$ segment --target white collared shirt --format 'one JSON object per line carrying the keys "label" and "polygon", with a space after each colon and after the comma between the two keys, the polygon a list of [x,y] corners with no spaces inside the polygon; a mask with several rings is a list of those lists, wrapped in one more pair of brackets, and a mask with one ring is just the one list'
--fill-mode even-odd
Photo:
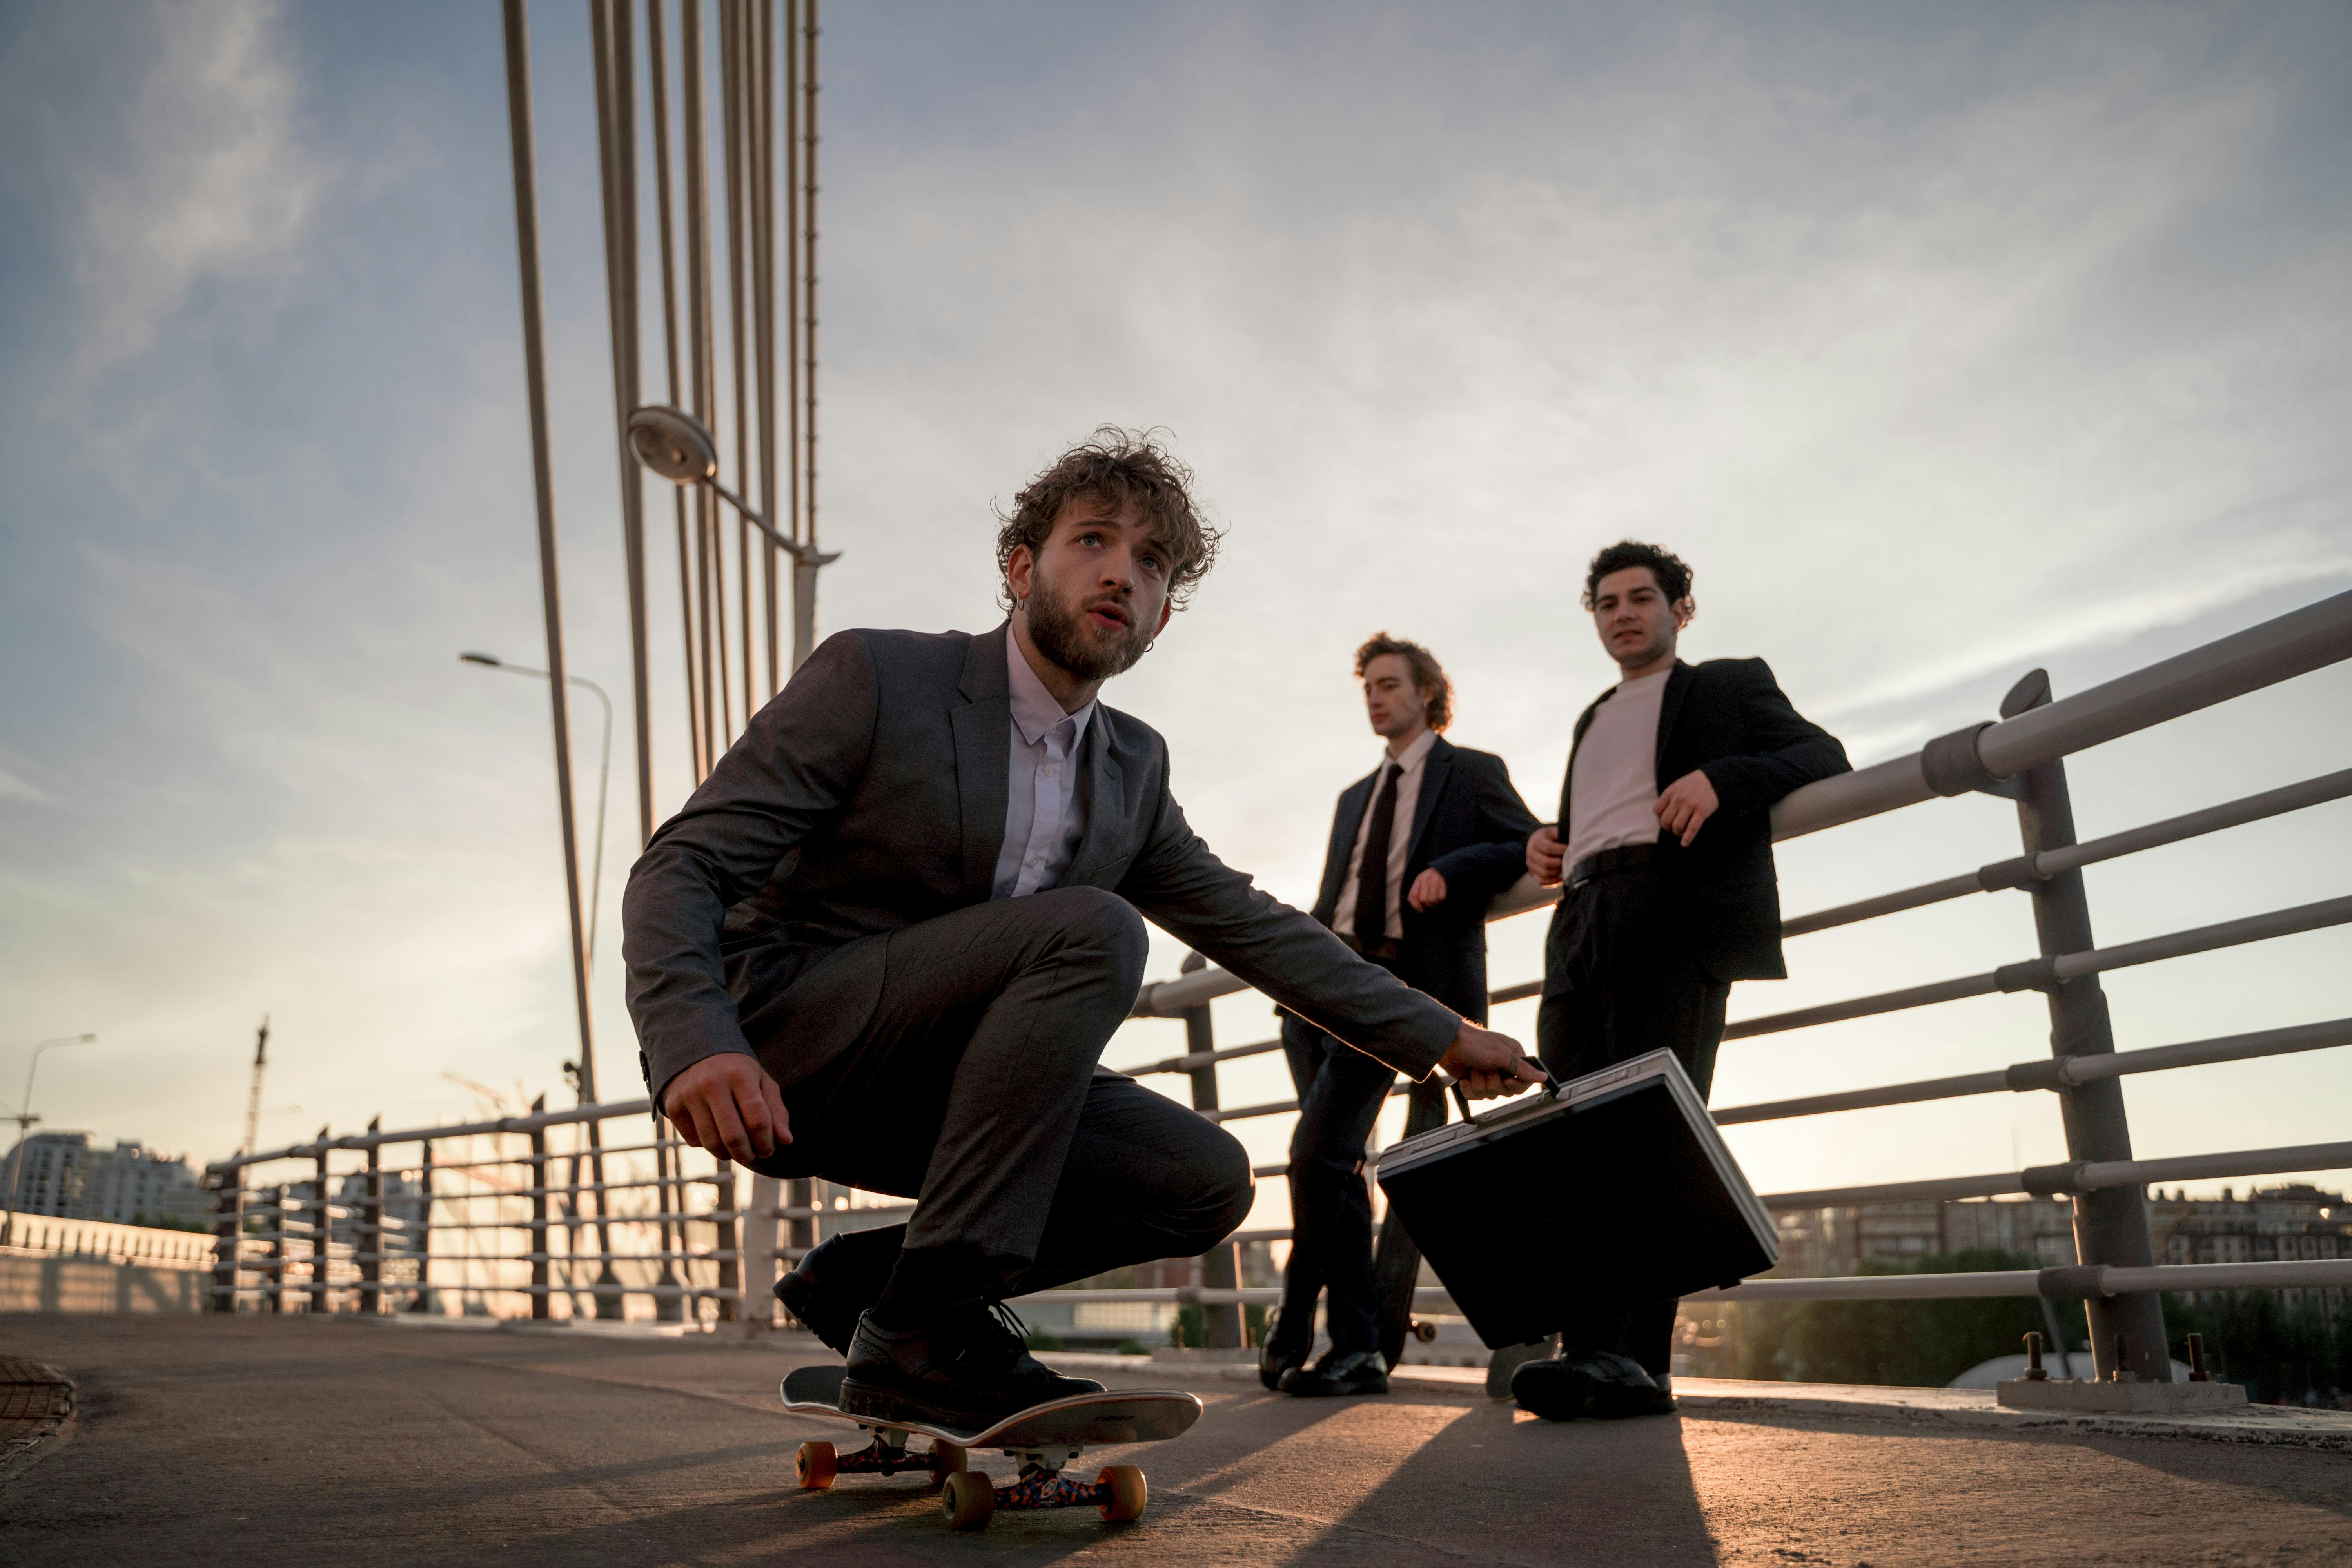
{"label": "white collared shirt", "polygon": [[1381,773],[1376,772],[1351,850],[1349,868],[1335,908],[1331,930],[1353,935],[1364,844],[1379,796],[1381,776],[1392,763],[1399,769],[1385,876],[1388,892],[1385,936],[1402,939],[1402,884],[1412,837],[1412,828],[1424,763],[1438,738],[1435,731],[1425,730],[1406,749],[1402,756],[1391,759],[1383,749]]}
{"label": "white collared shirt", "polygon": [[1571,869],[1582,859],[1603,849],[1654,842],[1658,839],[1656,752],[1661,704],[1671,669],[1622,683],[1600,703],[1571,763],[1564,868]]}
{"label": "white collared shirt", "polygon": [[1075,713],[1066,713],[1028,663],[1009,625],[1005,634],[1011,714],[1011,728],[1004,834],[992,888],[992,899],[1020,897],[1056,887],[1069,867],[1085,823],[1076,795],[1079,746],[1097,704],[1092,700]]}

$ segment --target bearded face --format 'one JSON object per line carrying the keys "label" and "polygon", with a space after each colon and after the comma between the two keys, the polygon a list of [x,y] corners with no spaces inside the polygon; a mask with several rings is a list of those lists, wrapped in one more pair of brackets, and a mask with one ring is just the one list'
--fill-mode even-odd
{"label": "bearded face", "polygon": [[1073,604],[1042,574],[1034,582],[1026,605],[1028,628],[1034,644],[1043,655],[1080,680],[1097,681],[1123,673],[1139,660],[1151,644],[1155,627],[1139,622],[1125,596],[1101,590],[1082,604]]}

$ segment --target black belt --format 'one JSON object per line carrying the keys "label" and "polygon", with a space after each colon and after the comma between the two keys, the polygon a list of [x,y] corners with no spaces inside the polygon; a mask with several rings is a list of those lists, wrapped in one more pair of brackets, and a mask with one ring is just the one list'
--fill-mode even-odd
{"label": "black belt", "polygon": [[1384,938],[1376,943],[1363,944],[1355,935],[1346,932],[1335,932],[1345,945],[1366,958],[1384,963],[1396,961],[1401,950],[1401,942],[1396,939]]}
{"label": "black belt", "polygon": [[1657,845],[1635,843],[1600,851],[1577,862],[1566,879],[1565,892],[1571,892],[1600,876],[1648,863],[1657,853]]}

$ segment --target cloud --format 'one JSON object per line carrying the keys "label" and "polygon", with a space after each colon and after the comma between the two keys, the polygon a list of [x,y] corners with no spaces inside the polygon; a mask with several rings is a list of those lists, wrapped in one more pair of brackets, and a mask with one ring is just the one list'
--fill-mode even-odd
{"label": "cloud", "polygon": [[84,318],[66,384],[74,395],[88,395],[105,373],[146,355],[202,281],[284,265],[301,238],[328,173],[322,161],[298,139],[296,71],[276,50],[283,7],[270,0],[221,0],[215,4],[155,5],[145,17],[155,56],[124,118],[121,161],[90,168],[82,177],[77,275]]}
{"label": "cloud", "polygon": [[0,799],[19,798],[37,803],[47,797],[33,784],[4,768],[0,768]]}

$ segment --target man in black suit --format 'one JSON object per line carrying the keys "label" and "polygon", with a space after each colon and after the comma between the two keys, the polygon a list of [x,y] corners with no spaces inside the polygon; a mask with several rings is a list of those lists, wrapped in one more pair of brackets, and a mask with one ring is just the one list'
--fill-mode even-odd
{"label": "man in black suit", "polygon": [[834,1237],[776,1286],[793,1313],[846,1357],[842,1407],[880,1420],[983,1425],[1013,1410],[1099,1385],[1058,1376],[1032,1358],[999,1304],[1011,1296],[1147,1259],[1197,1254],[1233,1231],[1252,1201],[1249,1159],[1228,1133],[1097,1061],[1134,1001],[1146,950],[1145,917],[1286,1005],[1417,1079],[1442,1067],[1487,1095],[1538,1079],[1516,1047],[1349,952],[1328,931],[1223,864],[1191,829],[1171,790],[1167,745],[1150,727],[1097,700],[1103,683],[1143,657],[1212,561],[1216,536],[1195,515],[1185,470],[1149,438],[1106,428],[1024,487],[995,541],[1006,622],[982,635],[865,630],[828,637],[762,710],[632,869],[624,912],[628,996],[650,1092],[687,1141],[776,1176],[818,1176],[916,1200],[908,1225]]}
{"label": "man in black suit", "polygon": [[[1382,632],[1362,644],[1354,658],[1371,729],[1386,742],[1381,765],[1339,796],[1314,916],[1357,952],[1464,1016],[1483,1023],[1486,1016],[1485,913],[1491,898],[1517,880],[1535,819],[1513,786],[1500,757],[1452,745],[1439,734],[1451,721],[1452,685],[1426,648]],[[1294,1232],[1279,1323],[1261,1350],[1261,1381],[1296,1395],[1387,1393],[1372,1267],[1370,1209],[1363,1168],[1366,1142],[1395,1079],[1388,1065],[1346,1046],[1296,1015],[1285,1015],[1282,1041],[1302,1108],[1291,1144],[1289,1172]],[[1330,1350],[1308,1367],[1318,1293],[1326,1295]]]}
{"label": "man in black suit", "polygon": [[[1549,934],[1538,1031],[1542,1065],[1560,1082],[1662,1047],[1672,1048],[1703,1099],[1708,1091],[1733,981],[1785,977],[1769,810],[1794,788],[1849,769],[1842,744],[1795,710],[1762,659],[1721,659],[1693,666],[1675,658],[1676,637],[1694,614],[1690,567],[1660,546],[1625,542],[1601,551],[1590,566],[1583,602],[1622,679],[1579,717],[1557,825],[1539,828],[1527,842],[1527,868],[1543,884],[1565,884]],[[1598,1299],[1562,1331],[1559,1356],[1518,1364],[1507,1385],[1522,1405],[1550,1419],[1644,1414],[1673,1409],[1669,1373],[1675,1301],[1627,1302]],[[1507,1366],[1508,1351],[1498,1353],[1489,1390]]]}

